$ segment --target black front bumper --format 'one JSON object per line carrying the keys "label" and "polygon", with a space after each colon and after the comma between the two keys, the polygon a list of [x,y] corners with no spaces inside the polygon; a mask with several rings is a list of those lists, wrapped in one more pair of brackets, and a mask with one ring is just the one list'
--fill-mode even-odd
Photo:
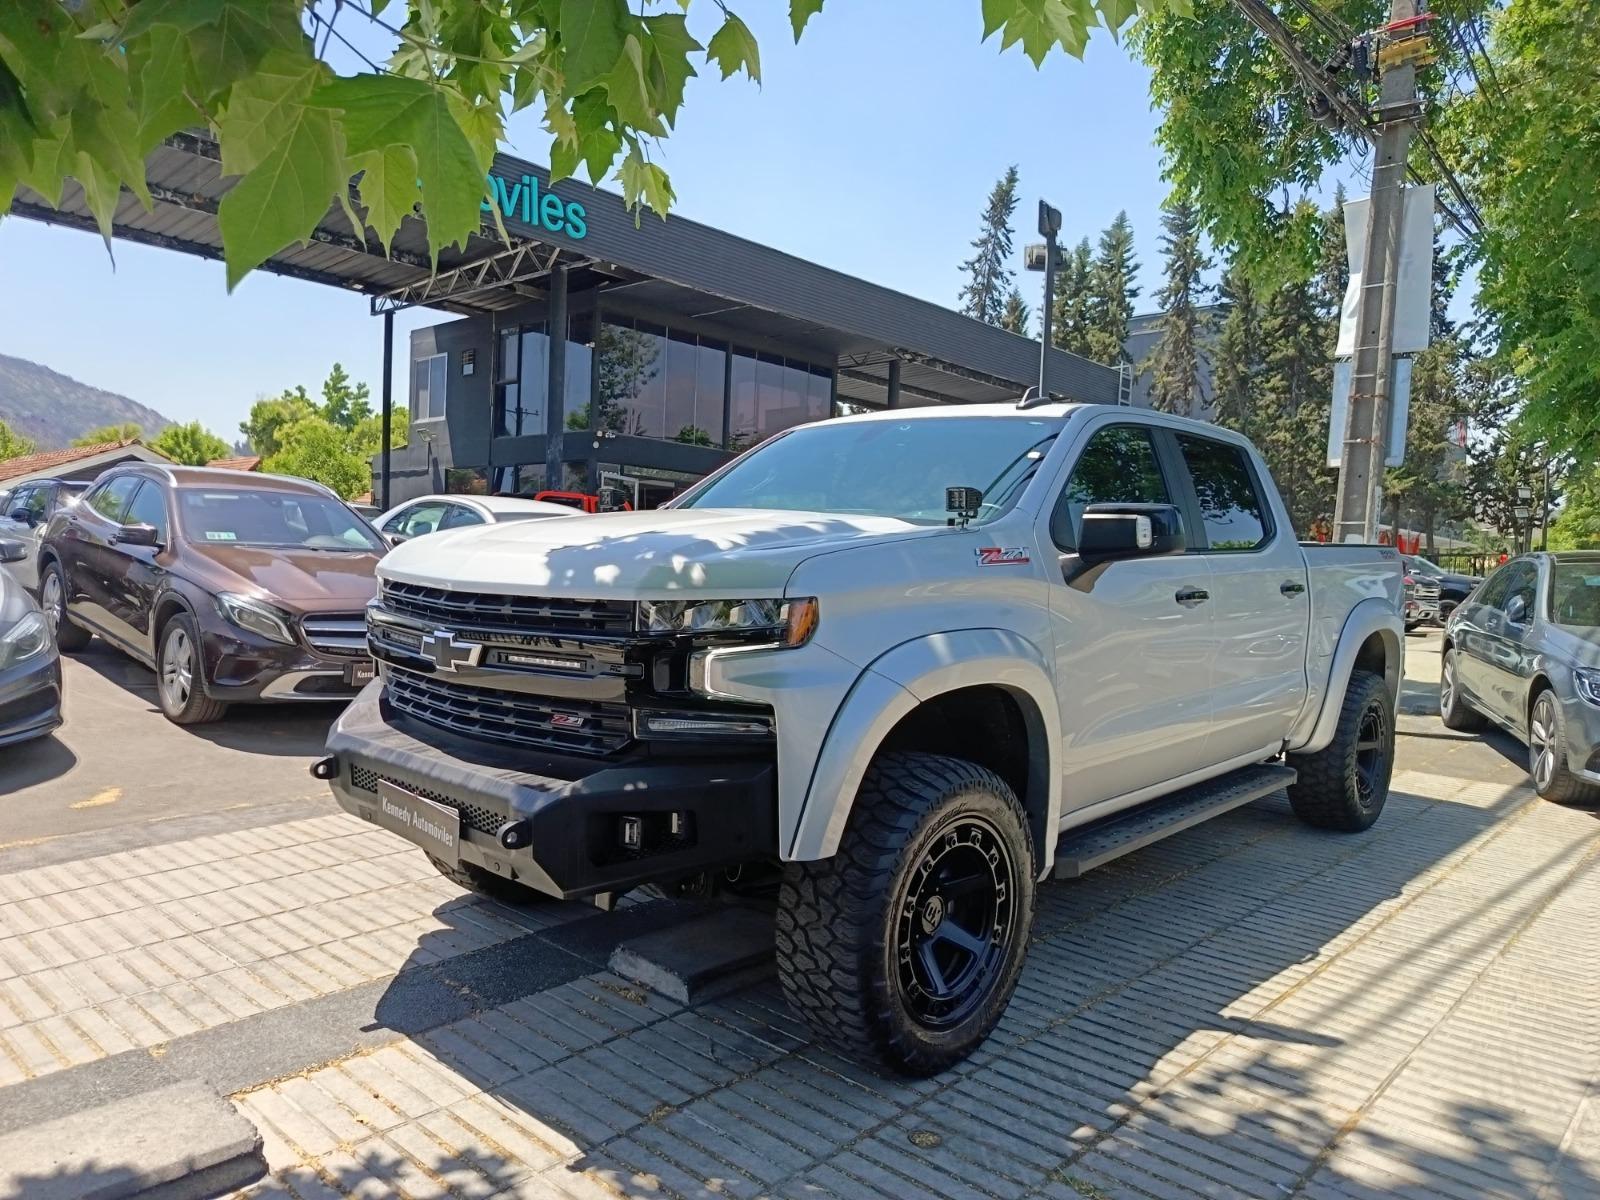
{"label": "black front bumper", "polygon": [[[335,722],[326,745],[336,764],[330,783],[343,809],[374,822],[381,780],[459,810],[461,859],[556,897],[572,898],[686,876],[704,870],[777,855],[774,764],[765,757],[673,758],[635,757],[620,761],[544,757],[467,739],[417,723],[387,709],[380,680],[368,686]],[[523,823],[521,849],[504,849],[497,834],[507,823]],[[637,834],[637,844],[625,844],[622,831],[626,821]]]}
{"label": "black front bumper", "polygon": [[42,657],[0,673],[0,746],[46,736],[62,724],[62,691],[59,659],[53,651]]}

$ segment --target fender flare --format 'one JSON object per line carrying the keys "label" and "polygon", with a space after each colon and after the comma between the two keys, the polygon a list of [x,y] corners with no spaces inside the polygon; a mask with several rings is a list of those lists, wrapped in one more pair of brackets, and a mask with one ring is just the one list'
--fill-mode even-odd
{"label": "fender flare", "polygon": [[1286,749],[1294,753],[1314,753],[1326,747],[1333,739],[1344,697],[1361,647],[1374,634],[1382,635],[1385,648],[1385,679],[1391,699],[1391,717],[1398,704],[1403,671],[1404,651],[1403,619],[1388,601],[1379,597],[1368,597],[1357,603],[1347,616],[1330,661],[1326,688],[1314,720],[1308,721],[1303,716],[1287,742]]}
{"label": "fender flare", "polygon": [[1017,634],[1003,629],[982,628],[943,632],[911,639],[884,653],[863,670],[835,714],[818,755],[802,808],[783,857],[787,860],[813,860],[835,854],[862,778],[881,744],[903,717],[936,696],[970,686],[997,686],[1015,697],[1029,726],[1030,765],[1029,796],[1021,797],[1029,811],[1043,876],[1053,863],[1061,807],[1060,732],[1059,704],[1049,664],[1038,648]]}

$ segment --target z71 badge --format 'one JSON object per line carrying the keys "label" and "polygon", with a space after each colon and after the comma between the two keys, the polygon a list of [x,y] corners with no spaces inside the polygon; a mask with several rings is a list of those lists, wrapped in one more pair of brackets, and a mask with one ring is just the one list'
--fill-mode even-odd
{"label": "z71 badge", "polygon": [[976,549],[977,564],[981,566],[1004,565],[1020,565],[1031,562],[1027,547],[981,547]]}

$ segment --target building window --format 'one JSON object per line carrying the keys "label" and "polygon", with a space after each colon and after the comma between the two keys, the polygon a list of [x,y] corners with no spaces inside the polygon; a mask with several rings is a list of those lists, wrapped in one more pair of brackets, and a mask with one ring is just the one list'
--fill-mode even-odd
{"label": "building window", "polygon": [[791,426],[830,417],[831,372],[803,361],[763,353],[756,354],[736,348],[733,353],[730,435],[729,449],[744,450]]}
{"label": "building window", "polygon": [[725,370],[728,348],[724,343],[687,332],[624,318],[603,322],[596,342],[595,353],[598,412],[595,427],[616,433],[711,446],[722,445]]}
{"label": "building window", "polygon": [[413,383],[414,399],[412,412],[413,420],[441,418],[445,415],[447,370],[448,358],[447,354],[438,354],[415,360],[413,366],[414,378]]}
{"label": "building window", "polygon": [[[497,359],[495,431],[498,436],[545,435],[546,429],[545,404],[548,390],[550,346],[546,321],[532,325],[501,331]],[[562,409],[567,429],[586,428],[592,364],[591,332],[593,322],[591,314],[576,314],[570,319],[565,368],[565,383]]]}

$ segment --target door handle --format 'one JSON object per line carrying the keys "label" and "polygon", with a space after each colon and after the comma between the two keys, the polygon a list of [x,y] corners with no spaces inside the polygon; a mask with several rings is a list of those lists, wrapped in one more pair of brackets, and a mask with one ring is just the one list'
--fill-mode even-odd
{"label": "door handle", "polygon": [[1286,596],[1295,596],[1304,593],[1306,589],[1306,585],[1300,581],[1284,581],[1280,586],[1280,593]]}
{"label": "door handle", "polygon": [[1209,594],[1207,590],[1195,587],[1186,587],[1178,590],[1175,594],[1175,600],[1180,604],[1187,606],[1194,606],[1209,600]]}

